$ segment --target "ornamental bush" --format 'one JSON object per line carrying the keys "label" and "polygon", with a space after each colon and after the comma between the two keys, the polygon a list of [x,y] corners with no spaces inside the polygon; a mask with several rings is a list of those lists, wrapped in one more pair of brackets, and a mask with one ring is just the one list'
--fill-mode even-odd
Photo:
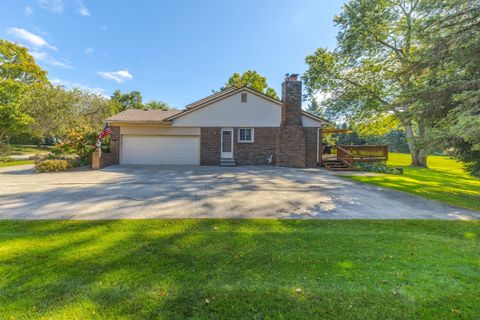
{"label": "ornamental bush", "polygon": [[0,154],[0,163],[8,162],[13,161],[13,159],[7,155],[4,155]]}
{"label": "ornamental bush", "polygon": [[46,160],[40,160],[35,162],[35,171],[38,172],[58,172],[70,170],[71,166],[67,160],[53,159],[52,160],[48,159]]}
{"label": "ornamental bush", "polygon": [[398,168],[393,167],[378,163],[368,163],[363,162],[359,163],[355,163],[354,168],[360,171],[373,172],[389,174],[402,174],[402,170]]}
{"label": "ornamental bush", "polygon": [[96,141],[97,133],[89,127],[85,126],[81,126],[79,127],[71,128],[67,133],[66,138],[62,141],[54,146],[51,150],[55,157],[59,158],[64,156],[73,154],[78,156],[79,160],[82,164],[88,164],[91,158],[91,155],[94,149],[94,145]]}

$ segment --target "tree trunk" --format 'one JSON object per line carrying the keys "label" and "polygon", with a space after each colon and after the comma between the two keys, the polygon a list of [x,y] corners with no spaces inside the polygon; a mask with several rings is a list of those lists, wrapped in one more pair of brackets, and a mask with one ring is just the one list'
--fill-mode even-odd
{"label": "tree trunk", "polygon": [[0,131],[0,156],[2,156],[7,148],[6,141],[7,143],[6,134]]}
{"label": "tree trunk", "polygon": [[420,167],[427,167],[427,154],[424,149],[417,149],[413,151],[415,152],[410,151],[412,159],[411,166]]}
{"label": "tree trunk", "polygon": [[[411,166],[418,167],[427,167],[427,153],[426,149],[418,146],[415,140],[413,129],[411,123],[404,124],[406,137],[410,152],[412,160],[411,162]],[[420,131],[424,131],[423,126]]]}

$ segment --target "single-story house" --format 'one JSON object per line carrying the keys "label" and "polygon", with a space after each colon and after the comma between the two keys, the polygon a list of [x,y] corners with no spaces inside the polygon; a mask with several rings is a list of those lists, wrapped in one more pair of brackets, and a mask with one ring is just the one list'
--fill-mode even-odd
{"label": "single-story house", "polygon": [[273,99],[248,87],[226,89],[190,104],[183,110],[149,110],[129,109],[107,119],[112,130],[110,144],[110,153],[104,153],[101,158],[100,167],[116,164],[125,164],[200,165],[241,165],[272,164],[295,167],[313,167],[319,164],[321,128],[327,125],[327,121],[301,109],[302,95],[302,84],[296,75],[287,76],[282,86],[282,100]]}

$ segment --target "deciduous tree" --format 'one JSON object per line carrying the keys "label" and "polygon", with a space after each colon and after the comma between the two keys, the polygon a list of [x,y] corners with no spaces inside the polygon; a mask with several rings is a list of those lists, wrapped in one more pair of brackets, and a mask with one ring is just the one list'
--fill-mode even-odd
{"label": "deciduous tree", "polygon": [[46,72],[39,67],[35,62],[34,58],[29,54],[26,48],[10,42],[0,39],[0,144],[5,143],[7,136],[17,133],[26,128],[33,120],[31,116],[26,111],[23,102],[26,93],[34,87],[38,87],[43,88],[49,84],[46,76]]}
{"label": "deciduous tree", "polygon": [[155,109],[166,110],[170,109],[170,106],[166,103],[162,101],[155,100],[151,100],[146,103],[145,104],[145,108],[148,109]]}
{"label": "deciduous tree", "polygon": [[144,107],[142,100],[142,94],[138,91],[132,91],[128,93],[123,93],[119,90],[115,90],[111,98],[112,102],[116,103],[117,112],[121,112],[128,109],[143,109]]}
{"label": "deciduous tree", "polygon": [[27,113],[32,119],[29,129],[32,136],[39,138],[43,140],[49,137],[61,138],[65,137],[69,129],[77,127],[84,126],[93,130],[99,130],[104,120],[115,112],[113,103],[104,97],[96,94],[87,90],[75,89],[68,90],[61,86],[50,86],[32,90],[29,92],[23,103]]}
{"label": "deciduous tree", "polygon": [[353,0],[344,6],[342,13],[334,19],[339,31],[336,50],[332,51],[322,48],[306,58],[308,69],[304,76],[308,94],[313,95],[320,91],[331,93],[331,97],[324,102],[333,113],[356,124],[368,125],[376,121],[394,116],[400,123],[405,131],[414,166],[426,166],[428,147],[425,139],[427,128],[424,117],[417,112],[418,106],[411,93],[416,91],[419,74],[415,68],[418,58],[418,51],[424,36],[421,22],[428,9],[428,4],[419,0]]}
{"label": "deciduous tree", "polygon": [[232,87],[241,88],[239,87],[247,86],[251,88],[256,91],[266,94],[266,95],[275,99],[278,99],[278,95],[274,89],[268,86],[266,78],[262,76],[255,71],[249,70],[241,74],[235,73],[229,78],[225,84],[221,89],[222,90]]}

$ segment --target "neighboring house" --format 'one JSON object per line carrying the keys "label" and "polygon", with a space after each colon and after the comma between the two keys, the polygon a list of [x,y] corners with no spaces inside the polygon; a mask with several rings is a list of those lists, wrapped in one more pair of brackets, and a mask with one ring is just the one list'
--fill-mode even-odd
{"label": "neighboring house", "polygon": [[185,110],[146,110],[130,109],[106,119],[112,128],[110,153],[104,153],[101,158],[101,167],[114,164],[220,165],[241,165],[270,164],[295,167],[313,167],[319,163],[319,142],[321,138],[321,130],[328,122],[301,109],[302,93],[302,84],[295,75],[287,76],[282,86],[282,102],[246,87],[227,89],[188,105]]}

